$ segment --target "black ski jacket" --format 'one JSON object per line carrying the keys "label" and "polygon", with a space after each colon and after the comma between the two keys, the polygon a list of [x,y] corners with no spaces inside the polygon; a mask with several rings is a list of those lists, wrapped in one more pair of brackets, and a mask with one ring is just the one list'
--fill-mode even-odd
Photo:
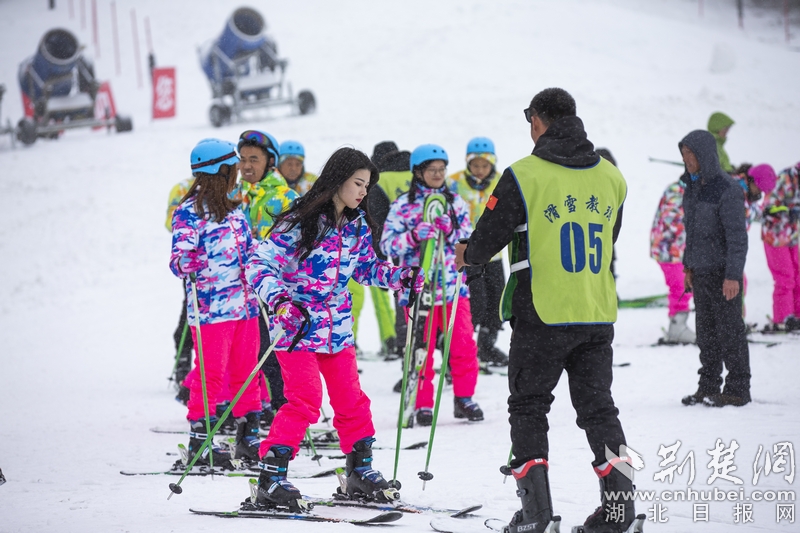
{"label": "black ski jacket", "polygon": [[712,134],[704,130],[694,130],[679,142],[679,148],[686,146],[696,155],[700,166],[699,176],[695,182],[686,170],[680,179],[686,185],[683,202],[686,242],[683,263],[686,268],[698,273],[724,272],[725,279],[742,281],[748,245],[744,204],[744,191],[720,166],[716,143]]}
{"label": "black ski jacket", "polygon": [[[507,168],[503,173],[492,195],[497,201],[492,209],[486,209],[479,219],[475,229],[470,238],[465,254],[466,263],[472,265],[486,264],[512,240],[515,228],[526,222],[526,209],[524,199],[511,170]],[[562,118],[553,122],[539,138],[532,154],[545,160],[563,166],[577,168],[591,167],[599,162],[599,156],[595,153],[593,145],[588,139],[581,119],[575,116]],[[512,313],[515,318],[527,322],[543,324],[536,310],[532,299],[529,268],[511,274],[518,277],[518,283],[512,298]],[[522,233],[518,260],[523,260],[528,257],[527,242],[527,235]],[[622,222],[622,207],[620,207],[612,238],[616,242]]]}

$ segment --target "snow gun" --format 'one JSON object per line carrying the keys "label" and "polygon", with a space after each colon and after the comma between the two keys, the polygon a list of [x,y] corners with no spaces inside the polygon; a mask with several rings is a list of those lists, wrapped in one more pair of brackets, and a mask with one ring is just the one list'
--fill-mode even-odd
{"label": "snow gun", "polygon": [[[96,116],[96,101],[102,85],[95,79],[93,64],[82,54],[83,48],[73,34],[65,29],[56,28],[46,32],[42,38],[35,54],[20,63],[18,76],[26,117],[19,122],[17,128],[17,138],[25,144],[32,144],[38,136],[56,138],[63,130],[84,127],[115,127],[118,132],[132,130],[132,120],[119,116],[110,117],[110,110],[106,106],[101,116]],[[109,92],[105,97],[110,102]]]}

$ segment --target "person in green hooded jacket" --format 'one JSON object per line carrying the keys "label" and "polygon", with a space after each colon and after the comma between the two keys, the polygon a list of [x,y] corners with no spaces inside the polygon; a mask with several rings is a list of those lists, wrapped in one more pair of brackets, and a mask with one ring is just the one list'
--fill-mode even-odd
{"label": "person in green hooded jacket", "polygon": [[735,122],[728,116],[721,112],[714,112],[709,119],[707,129],[715,138],[720,165],[725,172],[730,174],[734,171],[734,167],[730,162],[729,157],[724,147],[727,138],[727,134],[730,128]]}

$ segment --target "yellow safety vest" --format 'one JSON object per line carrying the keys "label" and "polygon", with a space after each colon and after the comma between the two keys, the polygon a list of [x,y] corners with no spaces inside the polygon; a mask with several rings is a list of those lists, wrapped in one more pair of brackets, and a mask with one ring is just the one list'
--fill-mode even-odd
{"label": "yellow safety vest", "polygon": [[[569,168],[549,162],[535,156],[528,156],[510,166],[526,204],[526,224],[519,227],[509,249],[511,272],[522,271],[529,273],[534,306],[543,323],[550,325],[615,323],[617,315],[616,287],[610,268],[613,244],[613,230],[619,210],[625,200],[627,188],[624,178],[616,167],[601,157],[598,165],[588,168]],[[518,277],[511,275],[501,302],[501,315],[504,320],[511,318],[511,297]],[[527,232],[528,258],[519,262],[518,254],[521,232]]]}

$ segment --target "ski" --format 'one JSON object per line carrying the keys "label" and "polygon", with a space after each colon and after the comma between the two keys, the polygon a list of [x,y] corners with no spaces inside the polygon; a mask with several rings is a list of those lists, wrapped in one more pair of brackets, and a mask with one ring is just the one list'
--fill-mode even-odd
{"label": "ski", "polygon": [[250,518],[273,519],[291,520],[313,522],[346,523],[358,525],[365,525],[384,524],[396,521],[402,517],[402,513],[397,511],[385,512],[366,519],[344,518],[324,516],[313,513],[292,513],[287,511],[267,510],[246,510],[220,511],[193,509],[190,508],[190,512],[200,515],[215,516],[225,518]]}
{"label": "ski", "polygon": [[466,507],[462,509],[450,509],[416,505],[398,501],[392,502],[383,502],[360,500],[342,499],[334,497],[333,499],[309,499],[315,506],[332,507],[344,507],[365,508],[383,511],[397,511],[405,513],[416,514],[434,513],[435,514],[446,514],[453,518],[464,517],[469,515],[482,508],[482,505],[478,504]]}
{"label": "ski", "polygon": [[[402,428],[413,427],[419,379],[419,375],[423,368],[427,355],[427,347],[423,341],[427,319],[430,315],[430,311],[435,304],[436,294],[436,282],[438,271],[434,272],[430,269],[437,251],[443,244],[443,234],[427,240],[422,245],[420,264],[425,276],[425,286],[414,305],[412,313],[411,340],[409,344],[410,354],[406,354],[404,361],[403,370],[405,377],[405,389],[401,391],[403,399]],[[426,197],[423,212],[423,221],[431,222],[446,211],[446,198],[441,194],[431,194]]]}
{"label": "ski", "polygon": [[668,306],[668,294],[658,294],[649,296],[631,299],[622,299],[618,300],[618,308],[624,308],[636,309],[645,308],[660,308]]}
{"label": "ski", "polygon": [[[203,466],[201,467],[195,467],[186,475],[191,476],[219,476],[241,478],[255,478],[259,477],[261,470],[256,468],[251,470],[247,468],[234,470],[226,470],[215,467],[212,471],[211,467]],[[161,471],[141,471],[121,470],[120,474],[127,476],[141,476],[164,475],[182,476],[185,470],[185,466],[180,469],[173,469]],[[319,478],[332,476],[336,474],[336,468],[332,468],[312,473],[303,474],[292,471],[292,478],[305,479]]]}

